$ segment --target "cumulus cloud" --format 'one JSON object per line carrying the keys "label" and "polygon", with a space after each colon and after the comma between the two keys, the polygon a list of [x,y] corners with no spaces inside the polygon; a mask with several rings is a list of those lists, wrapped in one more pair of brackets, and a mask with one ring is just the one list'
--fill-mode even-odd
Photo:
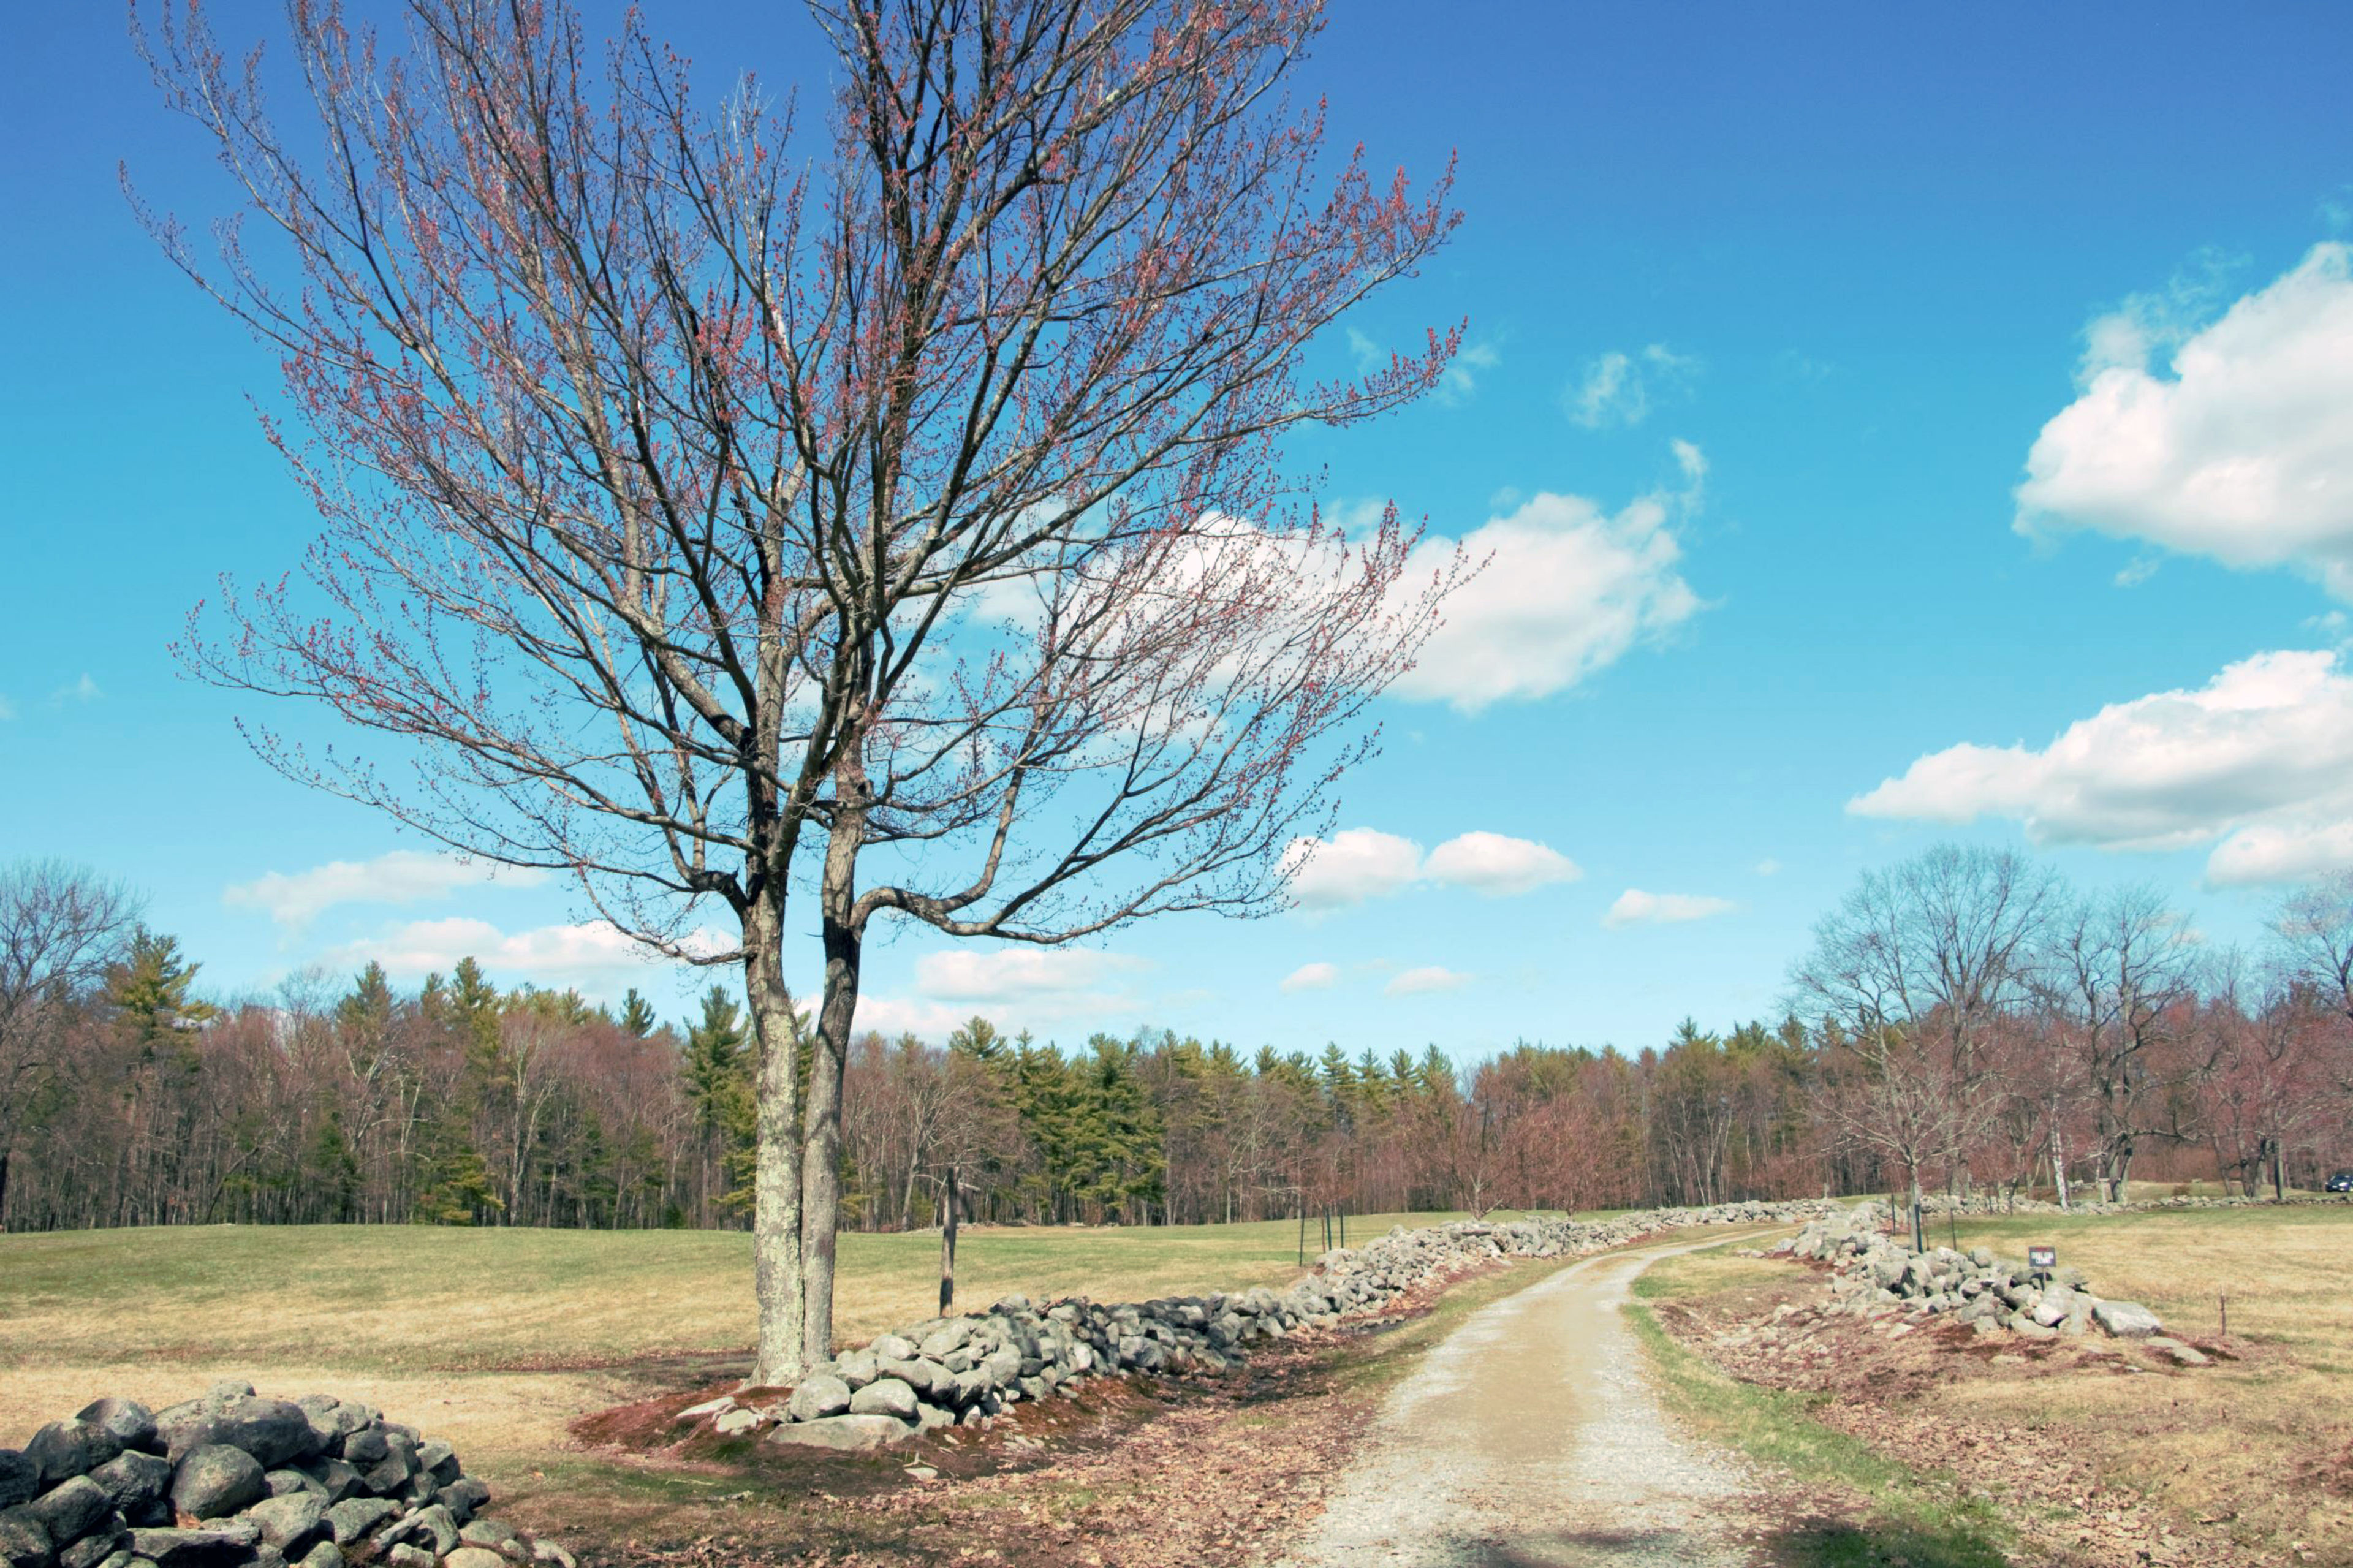
{"label": "cumulus cloud", "polygon": [[[375,961],[395,977],[413,978],[434,973],[448,973],[461,958],[472,957],[495,976],[513,982],[575,986],[592,995],[614,994],[643,976],[647,964],[663,960],[606,921],[545,926],[510,933],[486,921],[467,917],[408,922],[386,932],[343,944],[322,954],[320,962],[332,970],[355,969]],[[712,929],[688,933],[679,944],[691,951],[715,955],[734,946],[733,940]]]}
{"label": "cumulus cloud", "polygon": [[1542,842],[1482,831],[1470,831],[1442,843],[1425,857],[1415,840],[1364,827],[1336,832],[1329,842],[1312,837],[1295,838],[1284,850],[1281,863],[1296,904],[1310,910],[1333,910],[1391,895],[1416,884],[1432,882],[1465,888],[1490,897],[1516,896],[1584,875],[1576,863]]}
{"label": "cumulus cloud", "polygon": [[1285,993],[1295,993],[1329,988],[1337,983],[1340,973],[1338,966],[1327,962],[1314,962],[1301,966],[1283,979],[1279,989]]}
{"label": "cumulus cloud", "polygon": [[1392,978],[1384,988],[1385,994],[1394,997],[1458,989],[1471,983],[1472,976],[1436,965],[1411,968]]}
{"label": "cumulus cloud", "polygon": [[1736,906],[1730,900],[1718,897],[1668,893],[1655,893],[1630,888],[1620,894],[1603,917],[1603,924],[1610,929],[1640,924],[1665,924],[1689,922],[1732,911]]}
{"label": "cumulus cloud", "polygon": [[345,903],[409,903],[443,897],[459,889],[493,882],[509,887],[530,887],[545,881],[544,871],[465,860],[444,853],[395,850],[365,861],[332,861],[293,875],[272,871],[252,881],[228,887],[222,899],[228,907],[259,909],[282,926],[300,930],[328,908]]}
{"label": "cumulus cloud", "polygon": [[[2134,301],[2089,328],[2082,395],[2044,426],[2029,455],[2015,526],[2031,535],[2083,529],[2208,556],[2239,568],[2289,564],[2314,574],[2339,597],[2353,598],[2353,247],[2334,240],[2316,247],[2294,270],[2232,304],[2218,320],[2191,331],[2182,321],[2206,286],[2182,286],[2168,296]],[[2154,356],[2170,347],[2166,374],[2151,370]]]}
{"label": "cumulus cloud", "polygon": [[1542,843],[1484,831],[1473,831],[1458,836],[1433,849],[1423,863],[1423,874],[1430,879],[1472,889],[1489,896],[1516,896],[1545,886],[1578,879],[1583,874],[1577,864]]}
{"label": "cumulus cloud", "polygon": [[1646,418],[1657,404],[1683,394],[1701,367],[1697,358],[1677,353],[1662,344],[1653,343],[1635,352],[1611,351],[1585,361],[1561,395],[1561,407],[1571,422],[1588,429],[1633,426]]}
{"label": "cumulus cloud", "polygon": [[1280,861],[1282,872],[1289,879],[1292,897],[1301,908],[1316,910],[1343,907],[1397,893],[1419,879],[1421,855],[1419,846],[1409,839],[1367,828],[1352,828],[1336,832],[1329,841],[1310,837],[1294,838],[1285,848]]}
{"label": "cumulus cloud", "polygon": [[1778,859],[1769,857],[1757,862],[1753,868],[1754,873],[1760,877],[1770,877],[1778,874],[1784,868]]}
{"label": "cumulus cloud", "polygon": [[923,955],[916,963],[919,990],[934,998],[964,1002],[1009,1002],[1050,994],[1092,992],[1125,974],[1149,967],[1146,960],[1085,949],[1018,946],[994,947],[961,946]]}
{"label": "cumulus cloud", "polygon": [[[1672,445],[1683,488],[1644,495],[1612,515],[1583,497],[1540,492],[1471,532],[1459,542],[1469,559],[1484,567],[1445,602],[1442,623],[1426,644],[1418,663],[1392,689],[1403,698],[1447,701],[1461,711],[1474,712],[1500,700],[1540,699],[1563,690],[1619,659],[1639,642],[1662,637],[1704,607],[1681,574],[1683,551],[1674,525],[1697,509],[1706,465],[1699,447],[1680,440]],[[1456,541],[1431,537],[1417,547],[1407,581],[1423,582],[1453,557]]]}
{"label": "cumulus cloud", "polygon": [[100,700],[104,694],[92,677],[86,671],[76,680],[51,692],[50,702],[54,705],[60,705],[69,701],[87,703]]}
{"label": "cumulus cloud", "polygon": [[1853,815],[1960,824],[1984,816],[2018,820],[2034,841],[2121,850],[2171,850],[2213,842],[2206,877],[2216,885],[2289,880],[2353,864],[2353,682],[2334,651],[2265,652],[2227,667],[2202,689],[2168,690],[2116,703],[2070,725],[2043,748],[1960,744],[1918,758],[1905,772],[1848,803]]}

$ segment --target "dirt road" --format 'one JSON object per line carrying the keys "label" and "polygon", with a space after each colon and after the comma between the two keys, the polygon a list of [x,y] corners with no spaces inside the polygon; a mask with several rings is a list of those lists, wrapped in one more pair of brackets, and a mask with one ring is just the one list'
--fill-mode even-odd
{"label": "dirt road", "polygon": [[1719,1244],[1723,1239],[1607,1255],[1573,1267],[1477,1313],[1387,1398],[1366,1451],[1330,1494],[1326,1512],[1282,1560],[1285,1568],[1553,1568],[1556,1565],[1747,1564],[1754,1559],[1743,1542],[1762,1498],[1736,1458],[1699,1445],[1671,1429],[1651,1386],[1642,1352],[1620,1311],[1634,1278],[1653,1259]]}

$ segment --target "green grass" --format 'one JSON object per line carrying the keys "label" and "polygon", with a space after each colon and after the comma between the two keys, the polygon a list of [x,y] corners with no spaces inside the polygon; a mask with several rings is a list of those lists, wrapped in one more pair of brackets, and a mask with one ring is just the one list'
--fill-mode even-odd
{"label": "green grass", "polygon": [[[1812,1568],[1848,1568],[1900,1563],[1914,1568],[2003,1568],[2012,1533],[1984,1500],[1965,1497],[1948,1476],[1919,1473],[1810,1418],[1809,1397],[1737,1382],[1718,1373],[1668,1335],[1648,1306],[1636,1302],[1626,1309],[1638,1337],[1656,1367],[1669,1409],[1698,1432],[1810,1484],[1827,1483],[1855,1491],[1868,1500],[1862,1524],[1796,1525],[1778,1543],[1781,1560]],[[1688,1283],[1653,1283],[1648,1273],[1636,1283],[1636,1294],[1655,1299],[1684,1293]]]}

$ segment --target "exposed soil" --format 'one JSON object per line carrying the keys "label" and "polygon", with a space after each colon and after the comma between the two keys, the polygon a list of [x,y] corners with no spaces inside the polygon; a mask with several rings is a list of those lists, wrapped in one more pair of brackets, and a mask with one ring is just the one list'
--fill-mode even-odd
{"label": "exposed soil", "polygon": [[718,1496],[661,1507],[617,1508],[573,1521],[564,1537],[587,1563],[699,1565],[981,1563],[1020,1568],[1264,1562],[1312,1518],[1363,1440],[1377,1396],[1352,1389],[1346,1371],[1379,1352],[1389,1331],[1429,1312],[1436,1290],[1423,1292],[1380,1317],[1254,1349],[1249,1362],[1225,1375],[1095,1380],[1079,1397],[1018,1405],[985,1431],[955,1428],[878,1455],[832,1455],[725,1437],[676,1421],[678,1411],[735,1387],[723,1381],[597,1412],[575,1421],[572,1432],[596,1458],[670,1477],[705,1477]]}
{"label": "exposed soil", "polygon": [[[1870,1321],[1823,1313],[1820,1270],[1792,1268],[1788,1284],[1658,1306],[1658,1321],[1684,1344],[1734,1376],[1756,1384],[1821,1396],[1810,1411],[1813,1420],[1857,1437],[1918,1470],[1949,1470],[1970,1490],[1996,1500],[2031,1548],[2027,1561],[2096,1568],[2131,1568],[2143,1563],[2212,1568],[2276,1562],[2231,1539],[2228,1518],[2187,1520],[2098,1474],[2096,1442],[2058,1422],[2001,1426],[1956,1416],[1935,1395],[1961,1380],[1981,1377],[2024,1384],[2050,1378],[2145,1380],[2148,1420],[2166,1420],[2168,1379],[2197,1377],[2205,1369],[2175,1367],[2107,1341],[2023,1341],[2008,1334],[1983,1336],[1958,1323],[1909,1326],[1904,1318]],[[2220,1364],[2263,1353],[2244,1342],[2191,1341]]]}

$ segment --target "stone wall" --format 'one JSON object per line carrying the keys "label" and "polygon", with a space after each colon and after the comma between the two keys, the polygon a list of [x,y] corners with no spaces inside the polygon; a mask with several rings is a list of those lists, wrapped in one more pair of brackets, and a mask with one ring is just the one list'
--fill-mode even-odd
{"label": "stone wall", "polygon": [[1766,1250],[1765,1256],[1786,1255],[1831,1265],[1830,1310],[1871,1318],[1904,1313],[1921,1320],[1942,1317],[1970,1325],[1980,1335],[2009,1333],[2024,1338],[2079,1338],[2094,1332],[2139,1341],[2184,1365],[2202,1364],[2208,1359],[2196,1349],[2163,1334],[2160,1319],[2140,1303],[2101,1298],[2083,1271],[2064,1265],[2046,1271],[1981,1247],[1966,1253],[1943,1246],[1915,1252],[1900,1237],[1887,1235],[1889,1210],[1874,1201],[1812,1220],[1796,1235]]}
{"label": "stone wall", "polygon": [[102,1399],[38,1431],[21,1453],[0,1448],[0,1568],[344,1568],[347,1552],[395,1568],[508,1568],[512,1563],[575,1568],[569,1552],[485,1517],[492,1495],[485,1483],[465,1475],[453,1449],[369,1407],[321,1395],[292,1402],[258,1397],[249,1384],[222,1384],[203,1398],[153,1412],[130,1400]]}
{"label": "stone wall", "polygon": [[1074,1299],[1041,1304],[1013,1296],[982,1313],[914,1322],[816,1367],[782,1400],[717,1399],[681,1413],[728,1436],[761,1435],[768,1442],[849,1450],[878,1448],[947,1425],[982,1426],[1020,1401],[1071,1396],[1093,1377],[1186,1369],[1217,1373],[1247,1357],[1251,1347],[1354,1315],[1381,1311],[1414,1291],[1499,1258],[1584,1256],[1657,1233],[1698,1226],[1800,1222],[1842,1209],[1831,1199],[1641,1212],[1595,1222],[1537,1218],[1397,1229],[1362,1247],[1324,1254],[1312,1271],[1281,1292],[1266,1288],[1109,1305]]}

